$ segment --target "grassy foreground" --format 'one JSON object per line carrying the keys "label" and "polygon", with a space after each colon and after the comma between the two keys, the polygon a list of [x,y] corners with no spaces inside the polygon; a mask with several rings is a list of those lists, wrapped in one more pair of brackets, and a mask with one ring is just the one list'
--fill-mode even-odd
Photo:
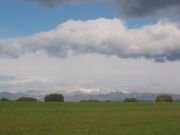
{"label": "grassy foreground", "polygon": [[0,135],[180,135],[180,103],[20,103],[14,102],[4,103],[0,102]]}

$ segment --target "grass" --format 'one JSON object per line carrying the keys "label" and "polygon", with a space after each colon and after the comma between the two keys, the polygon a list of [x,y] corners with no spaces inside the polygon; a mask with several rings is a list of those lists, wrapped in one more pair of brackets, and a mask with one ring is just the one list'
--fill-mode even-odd
{"label": "grass", "polygon": [[0,102],[0,135],[180,135],[180,103],[110,103],[46,103],[36,103],[4,102]]}

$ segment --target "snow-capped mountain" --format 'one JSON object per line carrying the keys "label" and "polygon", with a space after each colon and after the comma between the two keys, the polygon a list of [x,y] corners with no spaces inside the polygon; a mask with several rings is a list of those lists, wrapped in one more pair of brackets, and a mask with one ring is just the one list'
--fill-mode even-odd
{"label": "snow-capped mountain", "polygon": [[154,101],[157,95],[162,94],[166,94],[170,95],[176,100],[180,100],[180,95],[176,94],[166,93],[146,93],[134,92],[130,92],[123,90],[118,89],[102,88],[82,88],[75,90],[76,91],[70,93],[66,95],[65,96],[65,100],[70,101],[74,101],[87,100],[94,99],[103,101],[107,100],[116,101],[124,101],[125,98],[137,98],[138,100],[145,101]]}
{"label": "snow-capped mountain", "polygon": [[107,88],[79,88],[77,91],[76,89],[74,93],[73,91],[73,94],[78,93],[89,94],[93,95],[106,94],[118,92],[121,93],[128,93],[126,94],[130,93],[124,90],[113,89]]}
{"label": "snow-capped mountain", "polygon": [[[154,101],[157,95],[162,94],[166,94],[168,93],[165,93],[146,93],[134,92],[130,92],[123,90],[116,89],[102,88],[78,88],[80,89],[75,89],[70,92],[66,92],[60,91],[54,92],[57,93],[61,93],[64,95],[65,99],[65,101],[74,101],[87,100],[94,99],[102,101],[108,100],[115,101],[124,101],[125,98],[137,98],[138,100],[145,101]],[[13,93],[9,92],[0,92],[0,98],[2,98],[17,99],[17,98],[26,96],[27,97],[34,97],[40,100],[43,100],[44,96],[51,93],[39,91],[33,90],[29,90],[29,91]],[[168,94],[169,95],[171,95],[174,99],[175,100],[179,100],[180,102],[180,95],[178,94],[173,94],[169,93]]]}

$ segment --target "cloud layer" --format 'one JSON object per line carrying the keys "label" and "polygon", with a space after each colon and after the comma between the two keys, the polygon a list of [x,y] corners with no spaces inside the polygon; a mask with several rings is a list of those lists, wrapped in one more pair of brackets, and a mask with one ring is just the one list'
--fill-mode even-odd
{"label": "cloud layer", "polygon": [[106,3],[108,5],[114,5],[114,6],[119,12],[121,14],[131,17],[143,17],[148,16],[154,14],[164,14],[168,13],[165,11],[172,11],[177,14],[179,13],[180,3],[180,1],[178,0],[108,0],[110,1],[104,0],[28,0],[26,1],[35,2],[44,5],[48,7],[55,7],[62,4],[67,3],[93,2],[98,1],[102,2],[102,4]]}
{"label": "cloud layer", "polygon": [[87,2],[96,1],[94,0],[26,0],[30,2],[35,2],[46,6],[49,7],[55,7],[61,4],[68,3],[76,3],[83,2]]}
{"label": "cloud layer", "polygon": [[152,59],[157,62],[172,61],[180,60],[180,28],[175,24],[171,22],[162,20],[157,23],[158,24],[144,26],[144,27],[133,29],[128,29],[124,21],[119,19],[109,19],[102,18],[94,20],[80,21],[70,20],[62,24],[61,24],[51,31],[39,33],[27,38],[16,39],[0,40],[0,58],[15,58],[26,53],[33,53],[44,52],[51,56],[61,58],[65,58],[70,54],[72,55],[93,53],[105,55],[110,56],[114,55],[121,58],[132,58],[134,59],[143,57],[148,59]]}

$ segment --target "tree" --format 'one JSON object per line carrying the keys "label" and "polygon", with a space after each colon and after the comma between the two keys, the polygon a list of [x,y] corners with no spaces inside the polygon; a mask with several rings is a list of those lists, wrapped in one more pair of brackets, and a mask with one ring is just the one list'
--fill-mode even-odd
{"label": "tree", "polygon": [[58,94],[56,93],[54,94],[50,94],[45,96],[44,100],[47,102],[64,102],[64,96],[62,94]]}
{"label": "tree", "polygon": [[105,100],[105,102],[113,102],[110,100]]}
{"label": "tree", "polygon": [[11,101],[7,98],[1,98],[0,101],[4,102],[9,101]]}
{"label": "tree", "polygon": [[124,102],[137,102],[139,101],[135,98],[125,98]]}
{"label": "tree", "polygon": [[37,99],[32,97],[21,97],[19,98],[15,101],[28,102],[37,102]]}
{"label": "tree", "polygon": [[173,100],[172,96],[168,95],[160,95],[156,97],[156,102],[172,102]]}

